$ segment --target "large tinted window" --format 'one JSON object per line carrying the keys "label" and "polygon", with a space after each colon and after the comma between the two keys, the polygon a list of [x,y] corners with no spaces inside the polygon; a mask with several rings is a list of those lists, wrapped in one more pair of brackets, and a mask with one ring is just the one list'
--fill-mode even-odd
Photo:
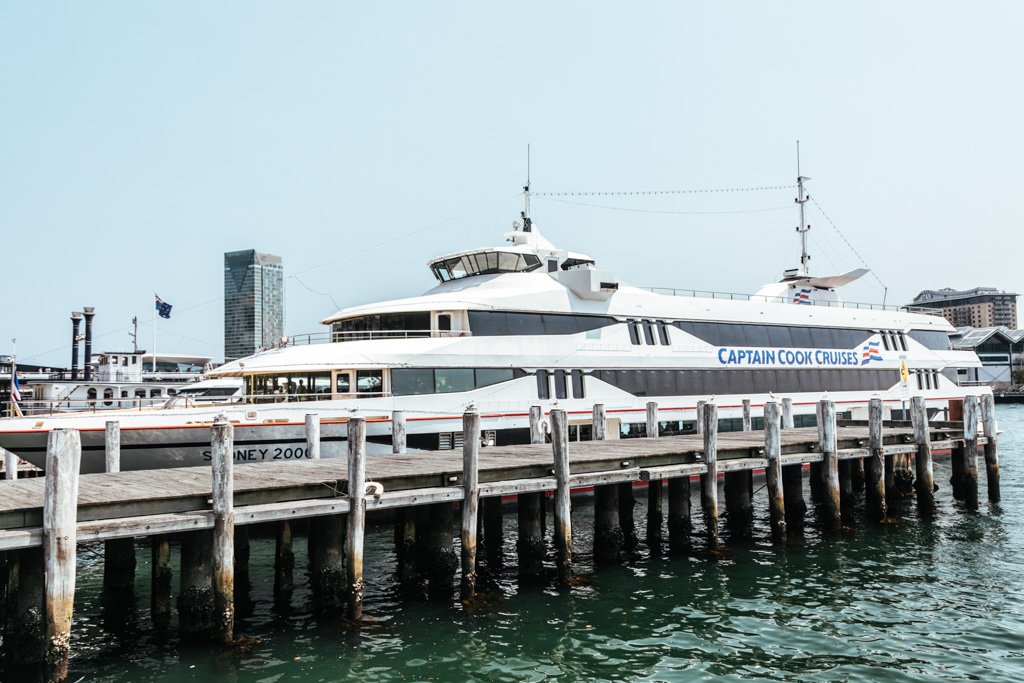
{"label": "large tinted window", "polygon": [[919,342],[930,349],[939,350],[950,350],[951,346],[948,334],[941,331],[911,330],[907,333],[911,338]]}
{"label": "large tinted window", "polygon": [[779,393],[838,391],[872,391],[887,390],[900,380],[896,370],[852,370],[824,369],[784,370],[736,370],[714,369],[710,370],[598,370],[593,372],[594,378],[608,383],[636,396],[672,396],[717,394],[746,395],[774,392]]}
{"label": "large tinted window", "polygon": [[429,394],[434,392],[434,378],[432,369],[394,369],[391,374],[392,384],[392,393],[397,396],[408,395]]}
{"label": "large tinted window", "polygon": [[514,379],[526,375],[522,370],[505,368],[397,368],[391,371],[392,394],[396,396],[456,392],[489,386]]}
{"label": "large tinted window", "polygon": [[450,368],[440,369],[434,369],[435,381],[435,389],[437,393],[447,393],[468,391],[474,389],[474,370],[470,368]]}
{"label": "large tinted window", "polygon": [[704,341],[716,346],[757,347],[828,348],[847,349],[853,348],[873,334],[870,330],[856,329],[791,326],[681,321],[673,324],[680,329]]}
{"label": "large tinted window", "polygon": [[474,336],[541,335],[564,335],[584,332],[615,324],[615,318],[600,316],[565,314],[546,314],[521,312],[469,311],[470,330]]}

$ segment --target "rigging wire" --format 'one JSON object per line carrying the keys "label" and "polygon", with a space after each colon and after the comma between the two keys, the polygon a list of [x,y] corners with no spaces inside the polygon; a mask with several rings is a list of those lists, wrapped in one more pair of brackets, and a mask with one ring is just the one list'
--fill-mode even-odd
{"label": "rigging wire", "polygon": [[601,205],[555,198],[548,196],[540,197],[548,201],[599,209],[639,213],[678,215],[704,215],[737,214],[767,212],[791,209],[791,205],[743,210],[701,211],[679,211],[646,209]]}
{"label": "rigging wire", "polygon": [[854,247],[835,223],[828,215],[817,201],[811,196],[811,201],[822,216],[833,228],[851,251],[860,261],[863,266],[871,271],[873,277],[883,288],[887,292],[888,288],[873,269],[870,268],[867,263],[858,251]]}
{"label": "rigging wire", "polygon": [[795,188],[794,184],[774,185],[722,188],[703,188],[659,190],[623,191],[600,191],[578,192],[532,192],[532,196],[548,197],[577,196],[646,196],[692,194],[727,193],[752,192],[780,190]]}

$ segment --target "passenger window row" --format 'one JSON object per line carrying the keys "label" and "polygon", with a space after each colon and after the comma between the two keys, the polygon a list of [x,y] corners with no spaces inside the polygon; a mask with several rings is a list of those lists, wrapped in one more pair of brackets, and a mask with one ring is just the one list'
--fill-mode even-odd
{"label": "passenger window row", "polygon": [[880,333],[882,337],[883,345],[885,350],[903,351],[907,351],[906,337],[904,333],[890,330],[882,330]]}
{"label": "passenger window row", "polygon": [[668,330],[668,324],[664,321],[660,320],[656,321],[646,320],[631,319],[627,321],[631,343],[634,345],[642,345],[640,344],[653,345],[660,344],[666,346],[670,345],[671,341]]}
{"label": "passenger window row", "polygon": [[863,343],[873,334],[873,330],[859,329],[795,326],[689,321],[680,321],[672,324],[681,330],[715,346],[844,349],[852,349]]}
{"label": "passenger window row", "polygon": [[939,372],[935,370],[914,370],[913,372],[916,377],[917,388],[923,390],[939,389]]}
{"label": "passenger window row", "polygon": [[596,370],[591,373],[593,377],[636,396],[750,395],[754,394],[841,391],[880,391],[889,389],[899,381],[899,372],[894,370],[843,369],[757,370],[710,369],[706,370]]}
{"label": "passenger window row", "polygon": [[554,395],[556,399],[564,399],[568,398],[570,386],[573,399],[585,398],[584,372],[578,369],[569,371],[558,369],[551,371],[543,369],[536,371],[538,398],[542,400],[548,400],[552,397],[551,384],[553,378],[554,388]]}

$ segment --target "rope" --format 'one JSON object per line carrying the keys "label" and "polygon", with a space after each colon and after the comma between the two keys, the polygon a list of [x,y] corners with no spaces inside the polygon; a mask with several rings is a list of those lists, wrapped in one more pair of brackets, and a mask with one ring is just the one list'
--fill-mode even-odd
{"label": "rope", "polygon": [[607,210],[654,214],[685,215],[706,215],[729,214],[739,214],[765,212],[776,211],[793,208],[789,205],[775,207],[741,210],[705,211],[677,211],[644,209],[601,205],[583,202],[574,201],[549,197],[544,197],[545,200],[555,202],[574,205]]}
{"label": "rope", "polygon": [[772,185],[724,188],[705,188],[662,190],[620,191],[561,192],[541,192],[531,193],[531,196],[542,197],[587,196],[646,196],[695,194],[753,192],[792,189],[797,185]]}

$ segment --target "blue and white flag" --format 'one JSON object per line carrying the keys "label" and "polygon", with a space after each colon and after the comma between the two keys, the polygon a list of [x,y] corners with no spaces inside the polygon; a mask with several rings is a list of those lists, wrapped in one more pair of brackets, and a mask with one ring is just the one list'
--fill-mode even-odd
{"label": "blue and white flag", "polygon": [[15,367],[12,373],[10,397],[13,402],[17,402],[21,401],[22,395],[21,397],[20,389],[17,377],[17,370]]}
{"label": "blue and white flag", "polygon": [[169,319],[171,313],[172,305],[164,301],[157,295],[155,295],[155,307],[159,316],[164,318]]}

